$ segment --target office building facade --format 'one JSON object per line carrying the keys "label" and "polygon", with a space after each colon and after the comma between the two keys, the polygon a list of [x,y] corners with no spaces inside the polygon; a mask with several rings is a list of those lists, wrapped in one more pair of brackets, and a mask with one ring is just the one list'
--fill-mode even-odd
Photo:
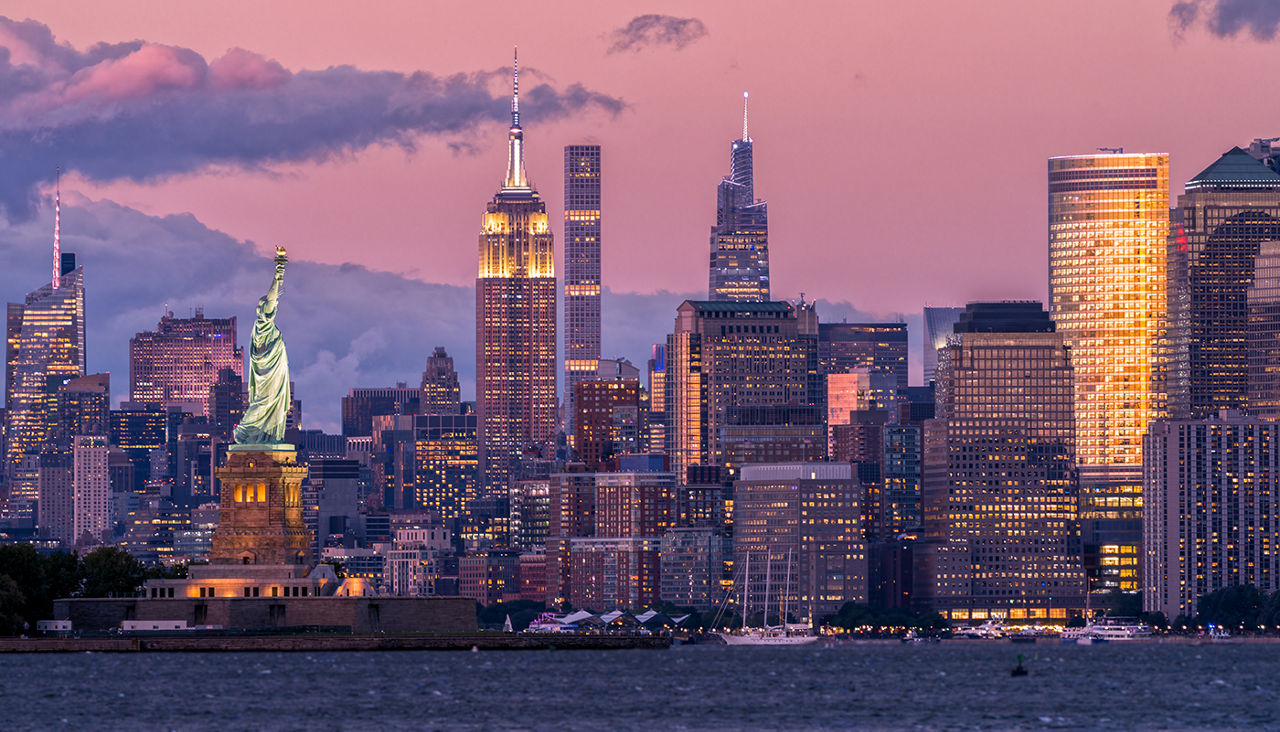
{"label": "office building facade", "polygon": [[744,92],[743,136],[731,143],[730,173],[722,179],[717,188],[716,224],[711,228],[708,299],[714,301],[765,302],[770,300],[769,257],[767,202],[755,199],[753,145],[747,129],[746,96]]}
{"label": "office building facade", "polygon": [[575,386],[579,382],[593,377],[601,354],[601,287],[602,247],[601,192],[602,172],[601,149],[599,145],[582,144],[564,146],[564,353],[566,434],[575,435]]}
{"label": "office building facade", "polygon": [[236,318],[206,318],[198,308],[192,318],[176,318],[172,312],[165,313],[154,331],[137,333],[130,341],[130,402],[179,407],[194,414],[207,415],[210,388],[218,381],[220,369],[229,369],[243,379],[244,361],[243,349],[237,346]]}

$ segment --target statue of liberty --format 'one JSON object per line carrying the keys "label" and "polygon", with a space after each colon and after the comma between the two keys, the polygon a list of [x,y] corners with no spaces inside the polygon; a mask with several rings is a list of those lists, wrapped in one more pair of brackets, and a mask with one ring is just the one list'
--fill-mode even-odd
{"label": "statue of liberty", "polygon": [[235,443],[242,450],[253,448],[270,448],[283,443],[287,414],[291,404],[290,379],[285,344],[275,321],[287,257],[284,247],[276,247],[274,278],[266,294],[259,300],[252,334],[249,382],[249,405],[240,423],[234,429]]}

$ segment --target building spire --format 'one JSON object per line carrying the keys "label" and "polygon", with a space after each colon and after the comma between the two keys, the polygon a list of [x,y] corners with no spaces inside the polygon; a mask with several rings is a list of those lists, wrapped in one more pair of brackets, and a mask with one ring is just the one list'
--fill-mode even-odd
{"label": "building spire", "polygon": [[53,249],[53,263],[51,283],[54,290],[60,288],[61,260],[60,233],[60,166],[55,169],[55,215]]}
{"label": "building spire", "polygon": [[519,120],[518,71],[518,48],[513,54],[513,84],[512,107],[512,123],[509,133],[509,154],[508,169],[504,185],[504,189],[520,189],[528,187],[527,177],[523,165],[523,135]]}
{"label": "building spire", "polygon": [[745,141],[750,141],[748,133],[748,92],[744,90],[743,95],[744,102],[743,121],[743,132],[742,139]]}
{"label": "building spire", "polygon": [[513,86],[512,109],[512,126],[516,128],[520,128],[519,117],[518,75],[518,46],[513,48]]}

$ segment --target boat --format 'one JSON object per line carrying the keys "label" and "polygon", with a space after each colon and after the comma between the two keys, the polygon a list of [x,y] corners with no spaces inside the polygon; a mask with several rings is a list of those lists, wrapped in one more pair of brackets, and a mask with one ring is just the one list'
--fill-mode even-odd
{"label": "boat", "polygon": [[1060,636],[1063,643],[1074,643],[1086,645],[1116,641],[1129,641],[1150,638],[1152,634],[1151,627],[1143,623],[1091,623],[1081,628],[1073,628],[1065,629]]}
{"label": "boat", "polygon": [[767,625],[770,588],[769,578],[772,562],[767,563],[764,619],[766,624],[761,628],[746,627],[746,618],[748,614],[750,552],[746,558],[746,568],[743,574],[742,606],[743,610],[743,625],[738,632],[719,632],[713,633],[729,645],[761,645],[782,646],[805,645],[817,642],[820,638],[813,631],[809,624],[791,623],[786,622],[790,585],[791,553],[789,549],[786,587],[783,592],[782,625]]}

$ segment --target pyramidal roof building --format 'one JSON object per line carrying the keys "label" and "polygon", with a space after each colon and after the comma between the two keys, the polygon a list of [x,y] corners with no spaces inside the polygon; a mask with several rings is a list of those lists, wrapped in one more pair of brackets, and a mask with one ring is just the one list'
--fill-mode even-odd
{"label": "pyramidal roof building", "polygon": [[1167,375],[1170,416],[1182,419],[1199,419],[1216,415],[1221,409],[1241,409],[1248,406],[1248,336],[1251,331],[1248,314],[1248,291],[1254,279],[1256,262],[1263,244],[1280,240],[1280,174],[1271,166],[1277,163],[1267,140],[1256,140],[1248,151],[1235,146],[1187,182],[1172,217],[1169,252],[1169,371]]}

